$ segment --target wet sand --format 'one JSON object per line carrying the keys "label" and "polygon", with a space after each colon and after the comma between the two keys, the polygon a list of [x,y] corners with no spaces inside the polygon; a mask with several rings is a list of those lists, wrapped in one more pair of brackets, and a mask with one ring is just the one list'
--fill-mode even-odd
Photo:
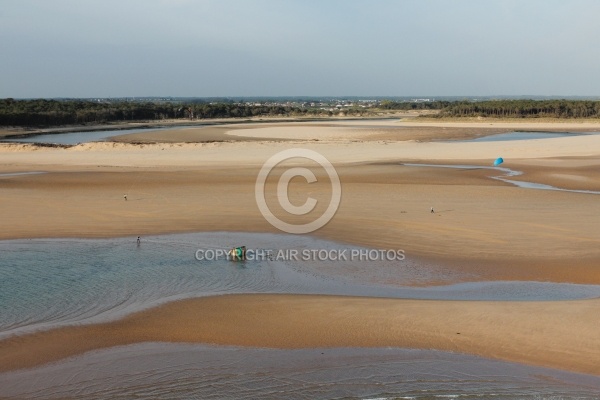
{"label": "wet sand", "polygon": [[189,127],[153,132],[119,135],[112,140],[127,143],[174,143],[178,142],[195,143],[227,141],[286,140],[311,140],[316,141],[341,139],[346,140],[377,141],[407,141],[460,140],[516,131],[573,132],[600,132],[600,123],[587,121],[575,122],[567,122],[558,120],[554,122],[519,121],[515,122],[503,122],[495,120],[491,122],[443,122],[409,117],[401,119],[369,120],[353,120],[302,122],[280,122],[274,121],[257,124],[243,123],[229,124],[225,123],[219,126]]}
{"label": "wet sand", "polygon": [[[600,207],[598,196],[522,189],[489,178],[495,171],[405,167],[389,163],[343,165],[337,169],[343,186],[343,198],[335,218],[314,234],[319,237],[378,248],[404,249],[408,258],[423,258],[457,272],[466,280],[527,280],[600,284],[600,235]],[[58,167],[45,165],[32,167],[35,171],[46,170],[46,174],[0,177],[3,206],[0,211],[4,229],[0,233],[2,239],[37,237],[92,237],[133,236],[164,233],[206,231],[277,232],[263,218],[256,206],[253,189],[259,167],[166,167],[156,168],[106,167]],[[526,179],[529,173],[543,175],[547,181],[557,186],[561,184],[553,175],[573,175],[588,180],[578,188],[600,189],[594,168],[552,168],[523,165]],[[312,196],[326,201],[329,194],[328,182],[311,184]],[[429,206],[435,206],[436,214],[429,213]]]}
{"label": "wet sand", "polygon": [[96,351],[58,363],[32,369],[0,374],[0,394],[10,398],[79,398],[87,400],[113,398],[134,398],[173,399],[175,393],[179,398],[212,399],[232,398],[239,399],[256,399],[281,398],[283,389],[287,400],[347,398],[373,399],[412,398],[469,398],[520,399],[561,398],[596,399],[600,385],[599,377],[488,359],[456,353],[430,350],[387,348],[341,348],[285,349],[247,348],[198,344],[155,343],[151,342]]}
{"label": "wet sand", "polygon": [[[156,144],[90,143],[63,149],[11,144],[0,144],[0,173],[43,171],[47,174],[0,177],[1,239],[43,237],[102,237],[200,231],[276,232],[258,212],[254,195],[255,178],[263,162],[274,153],[292,146],[319,150],[337,167],[343,187],[342,203],[334,219],[314,235],[323,238],[379,248],[402,248],[410,256],[444,266],[462,281],[495,280],[527,280],[600,284],[600,203],[595,195],[521,189],[489,178],[495,171],[402,167],[401,162],[486,165],[498,156],[504,156],[507,167],[526,172],[519,178],[574,189],[600,190],[600,135],[499,143],[435,143],[379,137],[382,126],[365,133],[358,129],[308,125],[280,130],[283,141],[275,140],[272,126],[247,129],[243,134],[257,140],[226,143],[160,143]],[[484,356],[599,374],[597,300],[546,303],[415,301],[294,296],[232,296],[175,303],[113,323],[62,329],[0,342],[0,363],[6,369],[30,366],[97,348],[143,341],[201,342],[274,347],[347,346],[401,346],[460,351]],[[310,196],[328,198],[328,183],[320,181],[310,186]],[[479,135],[475,130],[447,124],[435,129],[456,128],[455,135]],[[241,325],[253,335],[239,335]],[[438,139],[439,130],[425,134]],[[307,191],[306,185],[299,184],[297,192]],[[265,333],[266,326],[278,335]],[[311,136],[327,138],[316,142]]]}
{"label": "wet sand", "polygon": [[7,339],[0,343],[0,371],[32,367],[92,350],[141,342],[207,343],[212,344],[291,349],[299,348],[354,347],[388,347],[432,348],[600,375],[600,325],[599,300],[563,302],[472,302],[383,299],[338,296],[262,295],[229,295],[179,301],[129,316],[116,322],[59,329]]}

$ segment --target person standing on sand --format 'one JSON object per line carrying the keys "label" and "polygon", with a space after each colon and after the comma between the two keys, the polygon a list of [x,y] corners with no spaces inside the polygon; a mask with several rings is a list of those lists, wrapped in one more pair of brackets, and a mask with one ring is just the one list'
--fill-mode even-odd
{"label": "person standing on sand", "polygon": [[431,207],[431,211],[429,212],[434,213],[434,209],[435,208]]}
{"label": "person standing on sand", "polygon": [[123,196],[125,201],[127,201],[127,195],[126,194]]}
{"label": "person standing on sand", "polygon": [[141,242],[140,236],[138,236],[137,239],[137,245],[139,246]]}

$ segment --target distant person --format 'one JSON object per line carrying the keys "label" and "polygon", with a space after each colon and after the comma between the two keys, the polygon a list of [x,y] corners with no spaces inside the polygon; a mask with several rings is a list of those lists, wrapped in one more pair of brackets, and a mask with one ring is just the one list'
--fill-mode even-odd
{"label": "distant person", "polygon": [[123,196],[125,201],[127,201],[127,195],[126,194]]}
{"label": "distant person", "polygon": [[141,242],[140,236],[138,236],[137,239],[137,245],[139,246]]}
{"label": "distant person", "polygon": [[434,213],[434,209],[435,208],[431,207],[430,212],[433,213]]}

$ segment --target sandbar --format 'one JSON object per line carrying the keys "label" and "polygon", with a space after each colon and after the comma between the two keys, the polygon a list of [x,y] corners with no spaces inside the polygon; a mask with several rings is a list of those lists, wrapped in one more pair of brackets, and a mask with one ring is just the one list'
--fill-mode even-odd
{"label": "sandbar", "polygon": [[404,300],[333,296],[256,294],[252,295],[228,295],[178,301],[132,315],[116,322],[63,328],[11,338],[0,342],[0,371],[32,367],[98,349],[141,342],[184,342],[271,348],[377,347],[406,347],[426,349],[433,348],[592,374],[600,375],[600,312],[600,299],[565,302],[488,302]]}
{"label": "sandbar", "polygon": [[[600,199],[599,195],[525,189],[491,178],[497,172],[483,167],[464,170],[407,166],[403,163],[464,164],[488,167],[496,157],[504,156],[506,167],[524,172],[519,178],[569,189],[600,190],[600,134],[513,142],[445,142],[445,138],[469,138],[516,128],[516,124],[487,126],[445,122],[401,122],[347,121],[338,124],[308,123],[278,128],[279,124],[214,128],[212,141],[197,137],[202,128],[181,133],[181,137],[138,136],[119,142],[88,143],[65,148],[51,148],[25,144],[0,144],[0,173],[46,172],[42,174],[0,176],[0,239],[70,237],[108,237],[203,231],[278,232],[258,211],[254,191],[257,173],[271,155],[294,146],[319,151],[336,166],[342,185],[342,201],[334,218],[314,235],[325,239],[384,249],[403,249],[407,255],[449,270],[452,281],[433,279],[428,285],[484,280],[518,280],[600,284]],[[461,302],[288,295],[238,295],[189,300],[169,304],[106,324],[68,327],[0,341],[0,369],[5,370],[30,367],[99,348],[148,341],[194,342],[278,348],[361,346],[367,347],[390,346],[440,349],[600,375],[599,301],[515,302]],[[314,184],[295,183],[291,198],[303,202],[307,188],[311,196],[326,199],[330,189],[325,178]],[[524,130],[598,131],[599,124],[518,125]],[[275,178],[283,169],[274,169]],[[293,165],[309,165],[297,160]]]}

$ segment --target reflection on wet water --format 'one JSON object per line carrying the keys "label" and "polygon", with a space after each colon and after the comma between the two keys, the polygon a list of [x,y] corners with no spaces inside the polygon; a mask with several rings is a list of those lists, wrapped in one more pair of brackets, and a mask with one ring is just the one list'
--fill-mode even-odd
{"label": "reflection on wet water", "polygon": [[177,344],[144,343],[93,352],[58,364],[0,375],[0,395],[32,399],[59,398],[103,399],[110,398],[135,399],[139,398],[168,399],[178,398],[221,399],[394,399],[402,398],[421,399],[455,398],[466,399],[561,399],[565,398],[594,399],[600,388],[600,378],[522,365],[439,351],[383,348],[371,349],[314,349],[292,350],[256,349]]}
{"label": "reflection on wet water", "polygon": [[21,176],[26,175],[30,175],[43,174],[47,172],[33,171],[29,171],[31,172],[20,172],[4,173],[0,173],[0,178],[8,177]]}
{"label": "reflection on wet water", "polygon": [[459,142],[491,142],[504,141],[525,140],[546,139],[550,139],[564,137],[570,137],[594,134],[598,134],[598,132],[575,133],[571,132],[536,132],[517,131],[505,133],[489,135],[472,139],[462,140]]}
{"label": "reflection on wet water", "polygon": [[[443,275],[444,270],[408,259],[402,260],[372,259],[368,261],[352,259],[350,251],[358,248],[326,241],[292,235],[225,233],[203,233],[146,237],[138,247],[134,238],[91,240],[24,240],[0,242],[1,261],[0,270],[0,337],[67,324],[97,322],[117,318],[132,312],[177,299],[227,293],[283,293],[334,294],[405,298],[469,300],[558,300],[600,297],[600,285],[583,285],[535,282],[475,282],[433,287],[406,287],[407,283],[424,282]],[[250,249],[277,251],[295,249],[301,254],[303,250],[335,249],[335,255],[345,250],[347,260],[265,258],[257,261],[233,262],[224,259],[198,261],[195,257],[197,250],[213,251],[230,248],[244,243]]]}
{"label": "reflection on wet water", "polygon": [[160,128],[147,128],[143,129],[115,130],[91,131],[69,132],[62,133],[44,134],[18,138],[3,138],[1,142],[32,143],[41,143],[50,144],[71,145],[99,141],[103,141],[111,137],[125,134],[147,132],[162,129]]}
{"label": "reflection on wet water", "polygon": [[[425,282],[446,273],[443,268],[410,260],[315,260],[267,258],[253,261],[233,262],[224,259],[197,261],[196,250],[225,250],[242,244],[253,250],[334,250],[339,251],[368,250],[304,236],[242,233],[199,233],[144,237],[138,247],[135,238],[80,240],[16,240],[0,242],[0,338],[63,325],[104,321],[175,299],[230,293],[301,293],[338,294],[406,298],[481,300],[552,300],[600,297],[600,286],[533,282],[478,282],[436,287],[406,287],[407,282]],[[399,396],[428,399],[451,395],[466,398],[539,398],[539,394],[589,397],[588,384],[600,386],[594,378],[440,352],[391,349],[265,350],[185,345],[146,344],[96,351],[70,360],[30,370],[0,374],[0,395],[30,398],[249,398],[351,398],[372,397],[395,398]]]}
{"label": "reflection on wet water", "polygon": [[523,174],[522,172],[503,167],[492,167],[488,166],[466,165],[426,164],[406,163],[401,164],[410,167],[427,167],[440,168],[463,169],[487,169],[501,172],[505,174],[501,176],[492,176],[491,178],[512,184],[518,187],[530,189],[559,191],[564,192],[588,194],[600,194],[600,191],[587,190],[569,189],[558,188],[553,186],[539,183],[515,180],[509,179],[512,177],[519,176]]}

